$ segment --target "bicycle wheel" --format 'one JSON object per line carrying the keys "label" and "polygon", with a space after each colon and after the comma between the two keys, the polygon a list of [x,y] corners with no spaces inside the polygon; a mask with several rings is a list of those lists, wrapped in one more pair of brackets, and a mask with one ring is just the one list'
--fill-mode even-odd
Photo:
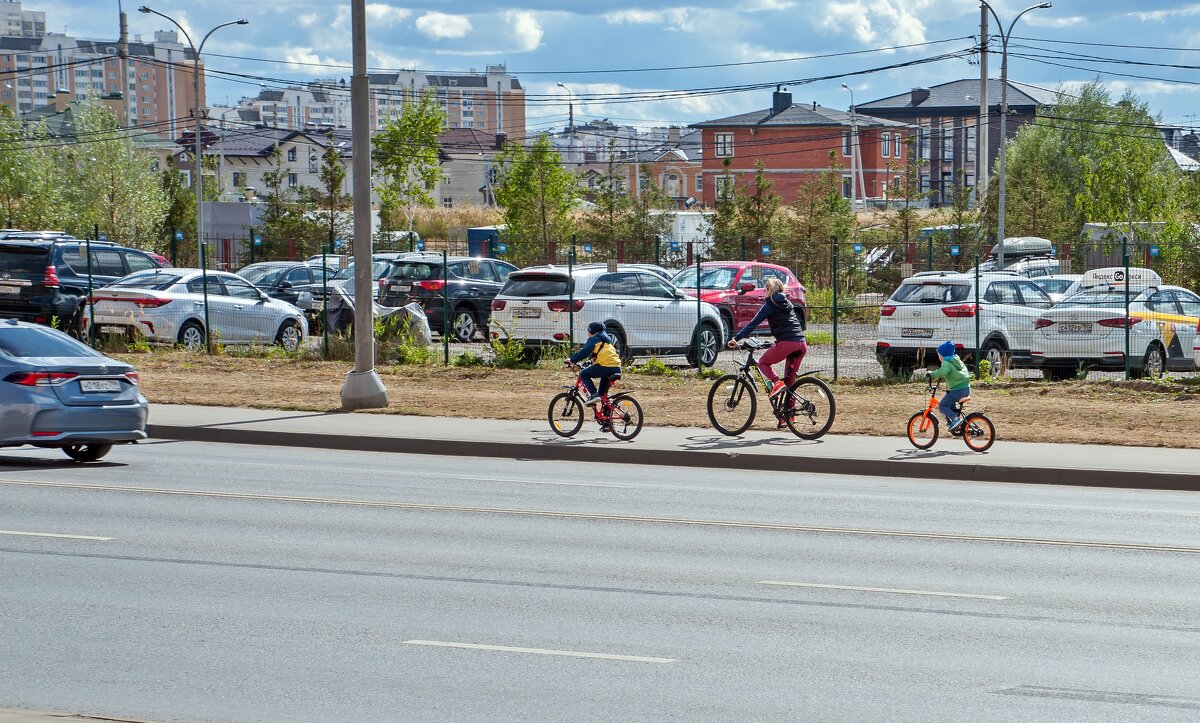
{"label": "bicycle wheel", "polygon": [[826,434],[831,427],[835,416],[835,401],[830,387],[823,381],[814,377],[803,377],[794,382],[788,389],[788,397],[781,403],[795,406],[785,412],[785,418],[788,428],[801,439],[815,440]]}
{"label": "bicycle wheel", "polygon": [[584,420],[584,411],[582,403],[577,396],[569,392],[562,392],[554,397],[551,401],[548,410],[548,421],[553,431],[560,436],[567,437],[573,437],[580,429]]}
{"label": "bicycle wheel", "polygon": [[[939,426],[937,418],[931,414],[926,418],[923,412],[918,412],[910,417],[907,427],[907,435],[910,442],[915,448],[924,450],[932,447],[938,438]],[[923,420],[927,420],[924,429],[922,429]]]}
{"label": "bicycle wheel", "polygon": [[753,387],[738,375],[724,375],[714,382],[708,395],[707,408],[709,418],[715,429],[725,435],[734,436],[741,434],[749,428],[755,418],[757,402]]}
{"label": "bicycle wheel", "polygon": [[619,439],[628,441],[636,437],[641,430],[643,423],[643,416],[641,406],[633,397],[626,394],[614,396],[610,401],[613,408],[611,419],[609,423],[612,434]]}
{"label": "bicycle wheel", "polygon": [[991,420],[981,413],[972,413],[967,415],[963,423],[963,440],[970,449],[977,452],[983,452],[989,449],[995,441],[995,429]]}

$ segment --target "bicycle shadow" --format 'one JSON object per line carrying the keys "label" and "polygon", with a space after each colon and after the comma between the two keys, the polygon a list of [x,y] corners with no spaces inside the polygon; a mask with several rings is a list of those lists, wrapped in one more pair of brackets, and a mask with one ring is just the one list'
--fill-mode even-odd
{"label": "bicycle shadow", "polygon": [[[598,446],[622,444],[632,442],[632,440],[619,440],[609,434],[596,431],[595,434],[599,435],[594,438],[580,438],[576,437],[566,438],[555,436],[534,436],[532,440],[546,445],[563,446],[575,446],[594,445]],[[581,430],[580,435],[587,434]]]}
{"label": "bicycle shadow", "polygon": [[800,447],[821,444],[822,440],[804,440],[793,437],[746,438],[739,436],[691,436],[684,438],[688,441],[680,445],[681,448],[690,451],[741,449],[766,446]]}
{"label": "bicycle shadow", "polygon": [[933,450],[901,449],[896,450],[897,454],[888,458],[889,461],[894,461],[925,460],[941,457],[952,456],[956,457],[971,456],[978,454],[988,454],[985,452],[981,453],[968,450],[961,451]]}

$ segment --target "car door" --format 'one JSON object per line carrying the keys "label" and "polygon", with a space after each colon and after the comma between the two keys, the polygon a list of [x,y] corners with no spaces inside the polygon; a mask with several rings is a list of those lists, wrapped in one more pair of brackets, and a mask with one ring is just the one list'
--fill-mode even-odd
{"label": "car door", "polygon": [[111,248],[99,248],[93,247],[91,253],[93,261],[93,269],[92,282],[95,287],[103,286],[128,274],[121,252],[117,249]]}
{"label": "car door", "polygon": [[1020,304],[1011,311],[1012,315],[1008,323],[1010,351],[1014,352],[1014,356],[1023,357],[1031,350],[1036,329],[1034,323],[1048,309],[1052,306],[1052,301],[1042,288],[1031,281],[1020,281],[1015,283],[1020,296]]}
{"label": "car door", "polygon": [[[1168,289],[1160,289],[1149,296],[1144,303],[1146,310],[1152,312],[1151,317],[1155,329],[1166,350],[1167,361],[1169,368],[1190,368],[1192,364],[1192,343],[1195,337],[1197,320],[1194,314],[1188,316],[1181,307],[1184,298],[1195,296],[1182,290]],[[1190,303],[1189,310],[1193,310]]]}
{"label": "car door", "polygon": [[1198,335],[1198,325],[1200,325],[1200,296],[1186,290],[1176,289],[1174,294],[1180,308],[1180,312],[1183,319],[1176,327],[1176,333],[1188,362],[1185,367],[1191,369],[1195,369],[1193,351]]}
{"label": "car door", "polygon": [[306,265],[292,268],[281,281],[281,285],[274,294],[274,297],[295,305],[298,299],[299,293],[298,289],[310,285],[314,282],[313,269]]}
{"label": "car door", "polygon": [[647,310],[655,316],[648,325],[655,348],[679,348],[687,346],[690,342],[693,328],[696,324],[697,301],[693,299],[681,300],[676,298],[675,288],[651,272],[639,274],[644,296],[650,308]]}
{"label": "car door", "polygon": [[234,275],[222,274],[222,279],[232,308],[230,326],[236,330],[238,340],[249,342],[272,342],[279,327],[279,312],[269,301],[263,299],[261,292],[247,281]]}
{"label": "car door", "polygon": [[[198,275],[189,280],[187,284],[188,292],[191,296],[192,311],[197,318],[204,319],[205,310],[204,305],[207,299],[207,325],[214,333],[213,339],[230,340],[236,331],[229,326],[233,310],[233,305],[220,278],[216,274],[210,273],[205,276]],[[207,280],[207,296],[205,297],[205,280]]]}
{"label": "car door", "polygon": [[[607,318],[596,319],[602,321],[612,320],[621,326],[626,336],[626,346],[644,348],[650,344],[651,339],[647,334],[646,323],[650,306],[642,295],[643,291],[637,273],[628,271],[619,271],[601,275],[593,284],[591,293],[602,301],[597,311]],[[583,313],[590,317],[586,301]]]}
{"label": "car door", "polygon": [[[733,304],[735,313],[733,333],[738,331],[752,320],[762,306],[764,299],[764,281],[762,275],[762,267],[752,265],[744,268],[735,282],[734,289]],[[738,292],[742,286],[748,283],[754,285],[754,289],[743,294]]]}
{"label": "car door", "polygon": [[476,318],[481,320],[486,318],[492,300],[498,293],[501,286],[491,262],[483,260],[476,259],[465,263],[464,277],[470,303],[476,314]]}

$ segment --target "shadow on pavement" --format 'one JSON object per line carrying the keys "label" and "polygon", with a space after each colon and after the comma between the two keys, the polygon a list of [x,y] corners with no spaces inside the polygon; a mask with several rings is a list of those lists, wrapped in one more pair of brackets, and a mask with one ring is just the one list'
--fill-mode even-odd
{"label": "shadow on pavement", "polygon": [[333,412],[301,412],[289,415],[269,418],[257,419],[247,419],[232,421],[225,421],[195,426],[199,428],[218,428],[278,421],[343,415],[348,413],[341,411],[335,411]]}
{"label": "shadow on pavement", "polygon": [[682,449],[693,451],[736,449],[742,449],[765,446],[781,446],[796,447],[822,444],[821,440],[803,440],[792,437],[774,437],[763,439],[748,439],[740,437],[712,436],[692,436],[685,438],[689,441],[681,445]]}
{"label": "shadow on pavement", "polygon": [[985,453],[979,453],[968,450],[958,451],[905,449],[896,450],[897,455],[887,458],[891,461],[922,460],[948,456],[972,456],[978,454],[987,454]]}
{"label": "shadow on pavement", "polygon": [[[604,435],[589,439],[569,438],[555,437],[534,437],[533,441],[549,445],[564,446],[603,445],[626,444],[624,442],[608,435],[597,431],[595,435]],[[586,434],[586,432],[581,431],[580,434]]]}

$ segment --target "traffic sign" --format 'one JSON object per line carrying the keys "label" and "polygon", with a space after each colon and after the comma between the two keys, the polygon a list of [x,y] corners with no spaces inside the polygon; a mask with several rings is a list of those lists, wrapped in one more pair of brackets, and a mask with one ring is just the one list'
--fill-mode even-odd
{"label": "traffic sign", "polygon": [[677,241],[670,241],[670,250],[674,252],[680,250],[680,243]]}
{"label": "traffic sign", "polygon": [[184,233],[180,230],[176,230],[174,233],[174,238],[176,241],[180,241],[184,239]]}
{"label": "traffic sign", "polygon": [[341,238],[335,239],[335,244],[336,248],[340,249],[345,246],[345,240]]}
{"label": "traffic sign", "polygon": [[[502,242],[497,244],[497,252],[501,254],[506,253],[507,249],[507,244]],[[423,242],[421,243],[422,247],[423,247]]]}
{"label": "traffic sign", "polygon": [[106,232],[102,231],[100,231],[98,236],[98,240],[101,241],[106,241],[108,240],[108,236]]}
{"label": "traffic sign", "polygon": [[853,252],[857,254],[863,252],[863,247],[862,243],[853,243]]}
{"label": "traffic sign", "polygon": [[260,247],[262,246],[262,236],[259,234],[255,234],[253,241],[255,246]]}
{"label": "traffic sign", "polygon": [[771,251],[771,248],[769,244],[763,244],[761,248],[762,255],[765,256],[770,255]]}
{"label": "traffic sign", "polygon": [[583,249],[584,253],[591,254],[593,249],[592,244],[588,243],[587,243],[583,245]]}
{"label": "traffic sign", "polygon": [[1152,257],[1159,257],[1160,249],[1158,245],[1151,245],[1149,249],[1150,255]]}
{"label": "traffic sign", "polygon": [[424,251],[425,249],[425,241],[423,240],[418,240],[416,243],[416,249],[419,251]]}
{"label": "traffic sign", "polygon": [[960,255],[960,245],[950,245],[950,252],[951,256],[955,256],[956,257]]}

